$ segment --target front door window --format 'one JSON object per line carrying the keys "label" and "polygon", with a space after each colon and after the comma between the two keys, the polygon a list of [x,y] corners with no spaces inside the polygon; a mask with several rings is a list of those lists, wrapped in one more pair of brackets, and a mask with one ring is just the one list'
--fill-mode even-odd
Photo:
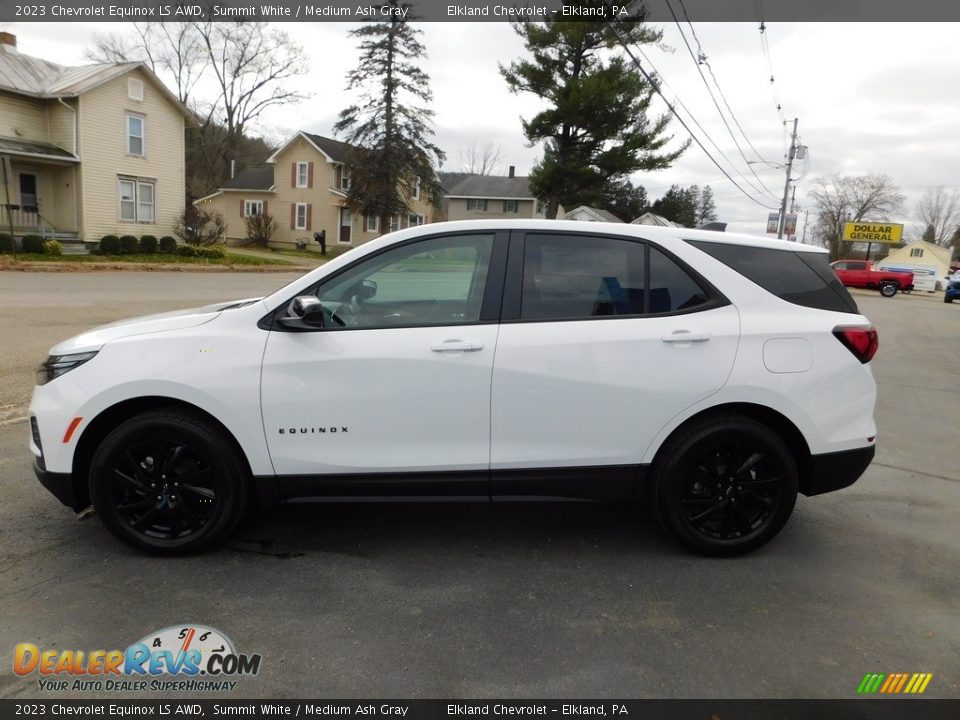
{"label": "front door window", "polygon": [[38,203],[37,194],[37,179],[35,174],[22,173],[19,175],[20,191],[20,204],[24,210],[32,211],[36,211]]}

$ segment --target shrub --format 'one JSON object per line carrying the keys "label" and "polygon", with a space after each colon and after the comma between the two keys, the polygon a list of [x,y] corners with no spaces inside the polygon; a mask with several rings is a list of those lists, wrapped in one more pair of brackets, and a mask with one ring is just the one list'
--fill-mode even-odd
{"label": "shrub", "polygon": [[8,233],[0,233],[0,254],[11,254],[14,250],[14,238]]}
{"label": "shrub", "polygon": [[210,246],[197,248],[197,256],[200,257],[212,259],[221,259],[226,258],[227,253],[224,247],[220,245],[214,245]]}
{"label": "shrub", "polygon": [[33,234],[29,234],[22,237],[22,247],[24,253],[39,254],[43,253],[43,247],[44,239],[39,235]]}
{"label": "shrub", "polygon": [[198,249],[192,245],[180,245],[176,250],[176,254],[180,256],[187,257],[196,257],[198,254]]}
{"label": "shrub", "polygon": [[264,213],[262,214],[249,216],[245,218],[246,231],[248,240],[254,243],[265,244],[269,241],[278,228],[278,224],[271,215]]}
{"label": "shrub", "polygon": [[124,235],[119,238],[120,244],[120,250],[122,254],[136,254],[139,249],[139,241],[135,236],[129,235]]}
{"label": "shrub", "polygon": [[139,249],[141,253],[148,254],[153,254],[157,252],[158,248],[158,241],[156,237],[152,235],[144,235],[140,238],[139,245]]}
{"label": "shrub", "polygon": [[162,236],[159,241],[159,251],[163,254],[173,254],[177,252],[177,246],[176,239],[170,236]]}
{"label": "shrub", "polygon": [[226,231],[226,224],[223,216],[214,211],[206,211],[194,205],[186,207],[178,217],[174,233],[187,244],[199,246],[205,246],[218,243]]}
{"label": "shrub", "polygon": [[99,244],[100,251],[104,255],[117,255],[121,253],[120,239],[114,235],[105,235],[101,240]]}
{"label": "shrub", "polygon": [[45,255],[53,255],[58,256],[62,254],[62,246],[60,242],[56,240],[50,240],[42,243],[42,253]]}

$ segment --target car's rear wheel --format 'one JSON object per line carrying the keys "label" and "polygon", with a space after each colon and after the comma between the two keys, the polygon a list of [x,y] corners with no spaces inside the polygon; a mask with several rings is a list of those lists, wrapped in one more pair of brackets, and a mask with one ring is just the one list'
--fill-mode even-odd
{"label": "car's rear wheel", "polygon": [[93,457],[90,473],[90,492],[93,505],[106,528],[119,539],[140,549],[159,554],[182,554],[204,549],[224,538],[236,525],[243,513],[246,502],[247,471],[230,438],[218,427],[201,417],[176,409],[145,412],[120,425],[103,440]]}
{"label": "car's rear wheel", "polygon": [[749,552],[765,544],[782,529],[794,508],[798,487],[798,474],[793,456],[779,436],[768,428],[752,419],[736,416],[717,416],[701,420],[683,430],[668,442],[654,464],[651,478],[654,507],[661,525],[676,539],[688,548],[705,555],[728,556]]}
{"label": "car's rear wheel", "polygon": [[944,300],[944,302],[948,304],[952,304],[952,298],[949,297],[945,295]]}
{"label": "car's rear wheel", "polygon": [[896,283],[889,282],[885,282],[880,284],[879,289],[881,295],[885,297],[892,297],[896,295],[899,289]]}

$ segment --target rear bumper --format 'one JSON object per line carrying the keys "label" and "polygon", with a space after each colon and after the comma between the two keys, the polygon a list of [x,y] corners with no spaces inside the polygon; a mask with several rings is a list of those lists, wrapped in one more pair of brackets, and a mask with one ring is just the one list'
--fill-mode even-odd
{"label": "rear bumper", "polygon": [[41,466],[39,460],[34,458],[34,471],[41,484],[65,505],[76,511],[83,509],[82,507],[77,507],[78,502],[74,488],[73,478],[71,474],[51,472]]}
{"label": "rear bumper", "polygon": [[845,488],[857,481],[869,465],[875,454],[875,445],[862,448],[838,452],[812,455],[808,475],[800,482],[800,492],[808,496],[817,495]]}

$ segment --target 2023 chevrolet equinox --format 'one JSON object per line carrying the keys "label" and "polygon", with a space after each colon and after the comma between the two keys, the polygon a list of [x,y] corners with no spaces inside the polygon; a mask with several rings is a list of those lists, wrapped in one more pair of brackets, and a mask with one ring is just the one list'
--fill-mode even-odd
{"label": "2023 chevrolet equinox", "polygon": [[869,363],[877,348],[876,332],[831,271],[824,251],[794,243],[706,231],[595,223],[502,220],[441,223],[392,233],[346,253],[266,297],[118,322],[81,334],[54,347],[41,367],[29,412],[36,476],[55,496],[78,512],[92,504],[105,527],[121,540],[148,551],[171,554],[202,549],[226,538],[249,505],[267,506],[294,499],[481,498],[487,500],[565,498],[650,503],[662,525],[685,546],[703,554],[730,555],[754,550],[774,537],[788,520],[799,492],[811,496],[851,485],[869,465],[875,451],[875,384]]}

